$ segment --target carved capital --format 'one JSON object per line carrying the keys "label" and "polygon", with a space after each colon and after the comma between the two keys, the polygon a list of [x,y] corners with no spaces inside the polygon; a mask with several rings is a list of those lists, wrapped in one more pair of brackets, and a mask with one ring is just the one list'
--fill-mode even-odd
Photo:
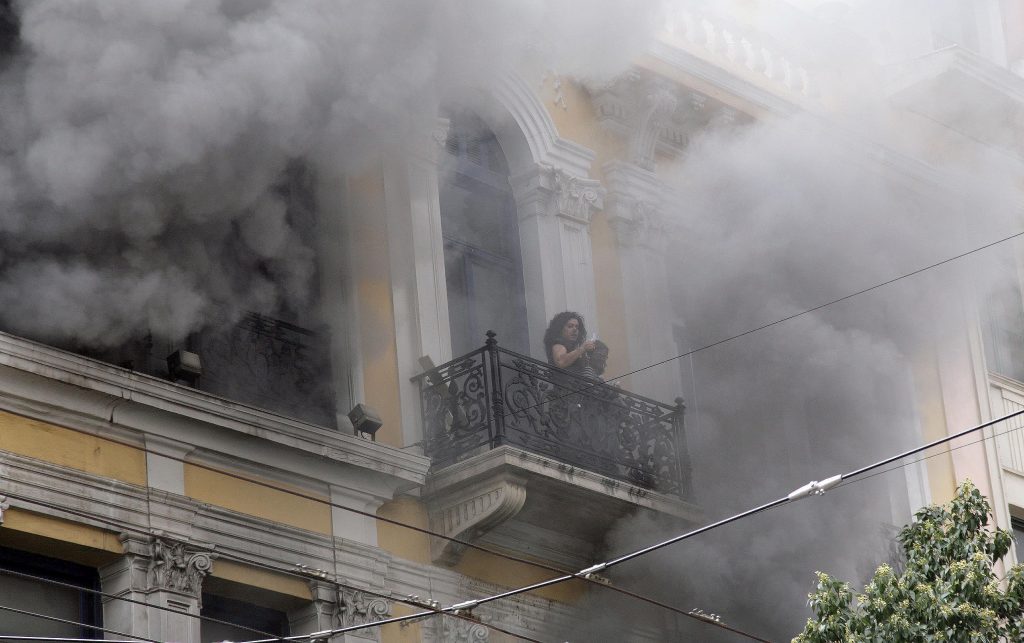
{"label": "carved capital", "polygon": [[391,617],[391,603],[387,599],[350,588],[339,586],[337,590],[337,621],[339,627],[347,627],[370,624]]}
{"label": "carved capital", "polygon": [[[525,481],[509,474],[497,477],[478,480],[452,491],[444,490],[428,502],[430,528],[448,537],[463,540],[474,540],[503,522],[512,518],[522,509],[526,500]],[[434,561],[450,565],[456,564],[462,554],[465,547],[447,540],[431,536],[431,556]]]}
{"label": "carved capital", "polygon": [[610,224],[615,231],[620,244],[624,246],[640,245],[654,249],[660,248],[664,243],[664,235],[667,229],[664,203],[667,197],[667,188],[650,172],[633,164],[612,161],[604,166],[609,185],[608,204],[606,210]]}
{"label": "carved capital", "polygon": [[553,216],[562,217],[585,226],[589,224],[595,211],[603,208],[605,192],[599,180],[584,178],[570,173],[562,169],[541,165],[528,172],[512,179],[513,190],[521,220],[536,216]]}
{"label": "carved capital", "polygon": [[598,180],[585,179],[571,175],[561,170],[555,170],[554,175],[557,203],[557,214],[580,222],[585,224],[589,224],[594,211],[601,208],[603,204],[603,191]]}
{"label": "carved capital", "polygon": [[430,618],[425,625],[429,639],[438,643],[486,643],[489,638],[489,630],[485,625],[449,616]]}
{"label": "carved capital", "polygon": [[151,554],[147,574],[148,582],[151,588],[178,592],[197,597],[201,594],[202,581],[212,570],[214,556],[212,551],[189,546],[181,542],[155,536],[151,540]]}
{"label": "carved capital", "polygon": [[139,591],[169,591],[183,594],[198,599],[201,595],[202,582],[212,570],[213,561],[216,557],[212,545],[204,545],[192,544],[160,535],[141,537],[132,534],[122,533],[119,538],[127,557],[134,562],[130,565],[134,569],[138,569],[138,574],[131,582],[132,589]]}
{"label": "carved capital", "polygon": [[10,501],[6,496],[0,495],[0,525],[2,525],[4,521],[4,514],[7,509],[10,508]]}

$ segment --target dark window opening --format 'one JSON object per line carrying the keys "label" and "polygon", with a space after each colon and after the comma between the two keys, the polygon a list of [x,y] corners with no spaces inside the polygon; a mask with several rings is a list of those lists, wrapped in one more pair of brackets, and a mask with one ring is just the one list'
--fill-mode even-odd
{"label": "dark window opening", "polygon": [[1019,518],[1013,517],[1011,520],[1012,532],[1015,542],[1015,550],[1018,564],[1024,563],[1024,518]]}
{"label": "dark window opening", "polygon": [[[245,628],[252,628],[276,636],[289,636],[289,629],[287,616],[284,612],[242,601],[211,594],[203,593],[201,615],[227,622],[221,623],[204,620],[201,624],[201,642],[206,643],[229,640],[242,641],[264,638]],[[225,623],[235,624],[242,627],[236,627]]]}
{"label": "dark window opening", "polygon": [[16,51],[19,39],[20,26],[18,17],[14,10],[11,0],[0,0],[0,70],[3,66],[3,57],[13,54]]}
{"label": "dark window opening", "polygon": [[97,594],[56,585],[45,581],[54,581],[94,590],[100,590],[99,576],[95,569],[57,559],[12,549],[0,547],[0,568],[33,576],[47,580],[38,580],[10,574],[0,574],[0,595],[5,606],[61,619],[73,623],[65,623],[12,612],[5,612],[0,619],[4,634],[19,636],[56,637],[102,639],[102,632],[85,626],[102,627],[102,606]]}
{"label": "dark window opening", "polygon": [[507,161],[495,136],[477,116],[465,111],[451,113],[445,156],[441,168],[440,200],[450,324],[453,354],[460,355],[482,346],[486,330],[495,330],[501,345],[525,353],[529,351],[521,252],[516,208],[511,189]]}

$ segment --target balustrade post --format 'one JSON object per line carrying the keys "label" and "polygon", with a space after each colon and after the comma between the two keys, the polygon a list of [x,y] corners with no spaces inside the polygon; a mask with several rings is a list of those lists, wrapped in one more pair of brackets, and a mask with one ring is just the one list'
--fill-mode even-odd
{"label": "balustrade post", "polygon": [[678,397],[674,400],[676,407],[673,417],[673,423],[676,454],[679,470],[680,495],[688,499],[691,492],[691,464],[686,441],[685,428],[685,414],[686,406],[683,397]]}
{"label": "balustrade post", "polygon": [[490,374],[489,382],[490,386],[491,424],[489,428],[491,440],[491,448],[501,446],[505,441],[504,408],[502,394],[502,382],[500,364],[500,358],[496,333],[489,329],[486,333],[487,339],[485,343],[487,351]]}

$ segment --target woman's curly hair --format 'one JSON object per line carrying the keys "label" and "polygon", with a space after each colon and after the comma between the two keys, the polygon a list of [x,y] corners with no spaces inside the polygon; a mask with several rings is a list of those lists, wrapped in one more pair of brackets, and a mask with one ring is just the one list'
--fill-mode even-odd
{"label": "woman's curly hair", "polygon": [[547,329],[544,335],[544,344],[547,358],[550,362],[553,358],[552,351],[554,344],[559,343],[563,340],[562,331],[565,325],[570,320],[574,318],[579,322],[579,329],[577,343],[581,343],[586,340],[587,334],[584,319],[582,315],[576,312],[570,311],[565,311],[555,315],[551,320]]}

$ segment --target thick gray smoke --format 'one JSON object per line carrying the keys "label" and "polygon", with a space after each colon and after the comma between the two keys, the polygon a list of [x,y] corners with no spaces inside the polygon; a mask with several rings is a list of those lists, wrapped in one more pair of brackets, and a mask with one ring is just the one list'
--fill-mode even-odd
{"label": "thick gray smoke", "polygon": [[[826,119],[806,114],[702,133],[671,174],[680,196],[670,215],[677,232],[671,244],[670,268],[679,316],[685,323],[686,351],[788,316],[1021,231],[1020,159],[910,118],[894,119],[885,94],[885,68],[872,65],[873,52],[851,48],[852,37],[836,40],[843,48],[823,50],[823,61],[848,101]],[[689,408],[688,434],[697,500],[710,522],[777,498],[810,481],[849,471],[922,442],[913,368],[933,351],[966,339],[976,308],[1008,275],[998,258],[1006,247],[987,251],[698,354],[669,368],[682,368]],[[917,470],[900,470],[741,522],[622,566],[612,573],[613,581],[681,607],[721,614],[726,622],[772,640],[788,640],[801,630],[817,569],[862,585],[878,563],[892,559],[892,537],[921,499]],[[665,521],[635,519],[621,523],[608,544],[611,556],[647,545],[682,529]],[[667,618],[663,612],[639,610],[628,620],[678,628],[682,640],[738,641],[738,636],[683,618]],[[978,96],[934,95],[969,118],[999,133],[1010,123],[975,114]],[[786,11],[761,15],[761,27],[787,31],[791,43],[800,44],[803,24],[784,20]],[[621,640],[613,618],[598,616],[587,640]],[[900,161],[901,151],[932,160],[928,181],[915,180],[916,164]],[[597,592],[598,615],[615,614],[628,600]],[[876,23],[892,31],[902,24],[891,13],[874,6]],[[904,3],[897,15],[918,25],[930,25],[929,15],[908,11]]]}
{"label": "thick gray smoke", "polygon": [[525,59],[572,74],[599,75],[619,72],[643,47],[659,23],[657,4],[641,10],[611,1],[481,3],[457,0],[367,3],[332,0],[106,0],[102,2],[14,1],[21,32],[17,55],[0,78],[0,305],[6,329],[46,339],[74,340],[93,345],[115,344],[143,328],[173,338],[199,326],[211,305],[270,313],[281,307],[300,308],[307,303],[315,262],[297,222],[294,168],[360,171],[384,149],[400,146],[417,126],[434,118],[438,101],[453,87],[482,85]]}

